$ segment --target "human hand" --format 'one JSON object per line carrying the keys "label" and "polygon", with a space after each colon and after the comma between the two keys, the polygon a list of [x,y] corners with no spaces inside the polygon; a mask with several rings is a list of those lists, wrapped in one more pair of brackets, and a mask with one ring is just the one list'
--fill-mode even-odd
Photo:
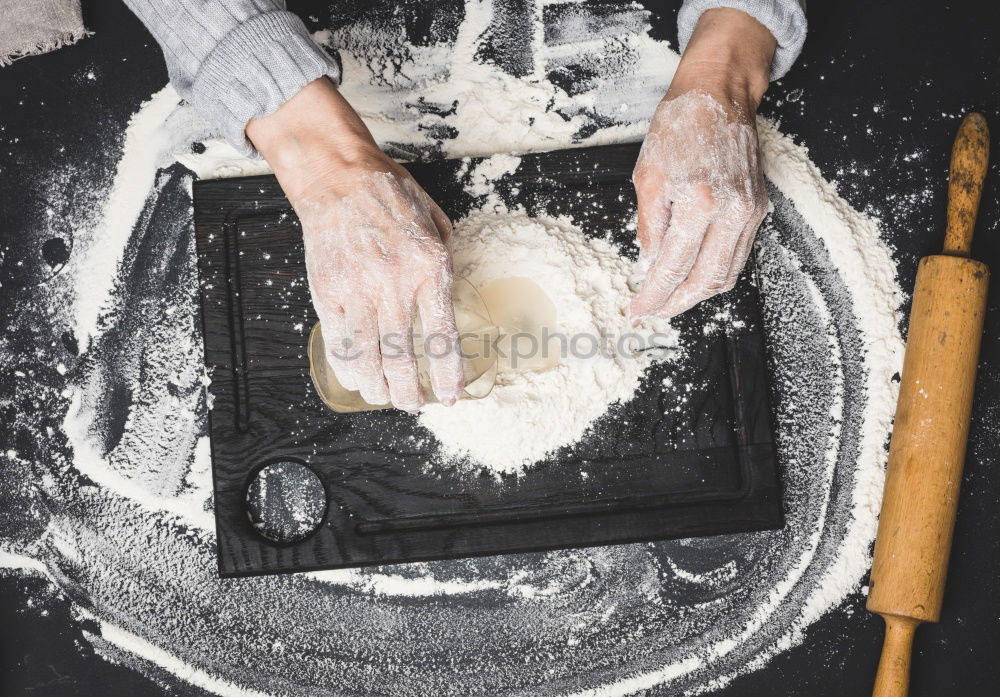
{"label": "human hand", "polygon": [[453,404],[465,386],[451,297],[452,278],[449,253],[444,245],[452,229],[447,217],[405,170],[379,150],[364,124],[331,82],[324,78],[309,84],[272,115],[249,122],[245,133],[271,165],[301,221],[311,296],[321,324],[329,362],[343,388],[357,390],[370,405],[390,402],[398,408],[413,412],[425,404],[411,340],[415,312],[419,309],[425,340],[433,340],[429,354],[431,387],[441,404]]}
{"label": "human hand", "polygon": [[755,121],[756,109],[768,83],[769,65],[776,43],[768,30],[747,14],[737,10],[721,9],[703,13],[668,91],[655,112],[633,174],[638,203],[637,236],[640,248],[640,262],[648,268],[647,276],[631,305],[632,322],[637,323],[645,316],[672,317],[687,310],[708,297],[732,288],[748,257],[757,230],[766,213],[768,203],[759,155]]}

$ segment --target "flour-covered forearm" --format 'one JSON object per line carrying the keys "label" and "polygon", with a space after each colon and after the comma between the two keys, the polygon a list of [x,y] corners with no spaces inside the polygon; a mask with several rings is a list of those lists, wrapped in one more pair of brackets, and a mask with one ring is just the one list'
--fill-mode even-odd
{"label": "flour-covered forearm", "polygon": [[335,61],[313,41],[300,18],[284,9],[284,0],[125,0],[154,36],[164,53],[171,81],[179,93],[211,121],[229,141],[245,152],[254,152],[243,131],[249,120],[271,114],[308,83],[324,75],[339,81],[339,69]]}
{"label": "flour-covered forearm", "polygon": [[685,0],[678,16],[678,33],[681,52],[685,49],[702,14],[708,10],[720,8],[730,8],[744,11],[767,27],[777,42],[777,46],[771,68],[771,80],[778,79],[787,72],[800,54],[807,32],[807,23],[805,13],[805,0]]}

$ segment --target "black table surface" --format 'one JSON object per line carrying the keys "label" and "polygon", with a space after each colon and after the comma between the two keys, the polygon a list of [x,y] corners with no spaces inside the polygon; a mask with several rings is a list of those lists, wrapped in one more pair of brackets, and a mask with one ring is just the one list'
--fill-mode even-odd
{"label": "black table surface", "polygon": [[[980,109],[1000,133],[1000,30],[995,2],[841,0],[809,3],[810,35],[800,61],[785,79],[772,86],[761,112],[779,119],[783,131],[804,142],[824,175],[839,182],[841,194],[855,207],[879,217],[895,251],[902,287],[911,289],[918,259],[939,249],[945,221],[945,185],[951,139],[963,112]],[[111,169],[121,154],[121,135],[130,114],[167,80],[158,46],[120,2],[96,1],[84,4],[85,22],[97,34],[77,45],[0,69],[0,239],[3,247],[0,289],[18,273],[18,260],[39,258],[43,241],[17,235],[45,213],[39,195],[53,166],[78,158]],[[1000,284],[994,283],[990,296],[969,447],[942,622],[918,631],[911,695],[993,695],[1000,671],[991,650],[1000,643],[1000,478],[993,468],[1000,449]],[[65,606],[54,606],[45,617],[24,607],[38,579],[0,575],[0,693],[7,695],[196,695],[202,692],[183,683],[167,687],[95,656]],[[864,611],[864,597],[857,593],[810,628],[802,644],[776,657],[767,666],[728,685],[718,695],[868,695],[882,637],[881,620]],[[988,177],[974,247],[974,256],[1000,269],[1000,178],[994,163]],[[662,35],[675,40],[674,20],[678,2],[653,6]],[[321,3],[291,3],[303,15],[325,16]],[[920,206],[903,203],[927,190]],[[0,315],[6,317],[13,308],[0,300]],[[102,76],[95,84],[86,79],[91,69]]]}

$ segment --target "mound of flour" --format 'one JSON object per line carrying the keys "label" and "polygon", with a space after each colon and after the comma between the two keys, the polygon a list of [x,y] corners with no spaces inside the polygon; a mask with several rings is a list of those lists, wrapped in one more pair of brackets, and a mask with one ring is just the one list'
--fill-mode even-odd
{"label": "mound of flour", "polygon": [[[479,288],[498,278],[528,277],[542,288],[557,308],[556,331],[570,339],[557,367],[541,373],[502,368],[492,393],[480,400],[460,401],[450,408],[431,403],[421,413],[419,421],[435,435],[447,457],[471,461],[498,473],[516,471],[543,458],[555,449],[578,441],[588,427],[614,403],[632,398],[648,364],[676,353],[678,333],[665,322],[645,323],[635,330],[629,326],[627,311],[633,293],[629,284],[633,265],[609,241],[587,238],[581,230],[565,219],[534,218],[522,212],[488,209],[473,213],[456,224],[451,242],[455,273]],[[634,332],[642,345],[656,344],[661,349],[637,354],[617,350],[618,338]],[[596,341],[615,346],[615,350],[593,351]]]}

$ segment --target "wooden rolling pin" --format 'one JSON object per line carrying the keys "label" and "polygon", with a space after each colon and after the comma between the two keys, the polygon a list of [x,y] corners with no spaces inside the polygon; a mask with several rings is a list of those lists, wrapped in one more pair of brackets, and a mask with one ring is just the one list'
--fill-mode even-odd
{"label": "wooden rolling pin", "polygon": [[873,693],[874,697],[904,697],[908,690],[912,643],[917,624],[939,620],[966,448],[976,372],[985,311],[989,271],[987,265],[968,258],[989,155],[989,132],[984,116],[973,112],[964,118],[953,146],[949,182],[947,226],[943,254],[926,257],[920,261],[912,302],[908,338],[888,460],[888,468],[876,542],[867,608],[885,618],[886,634]]}

